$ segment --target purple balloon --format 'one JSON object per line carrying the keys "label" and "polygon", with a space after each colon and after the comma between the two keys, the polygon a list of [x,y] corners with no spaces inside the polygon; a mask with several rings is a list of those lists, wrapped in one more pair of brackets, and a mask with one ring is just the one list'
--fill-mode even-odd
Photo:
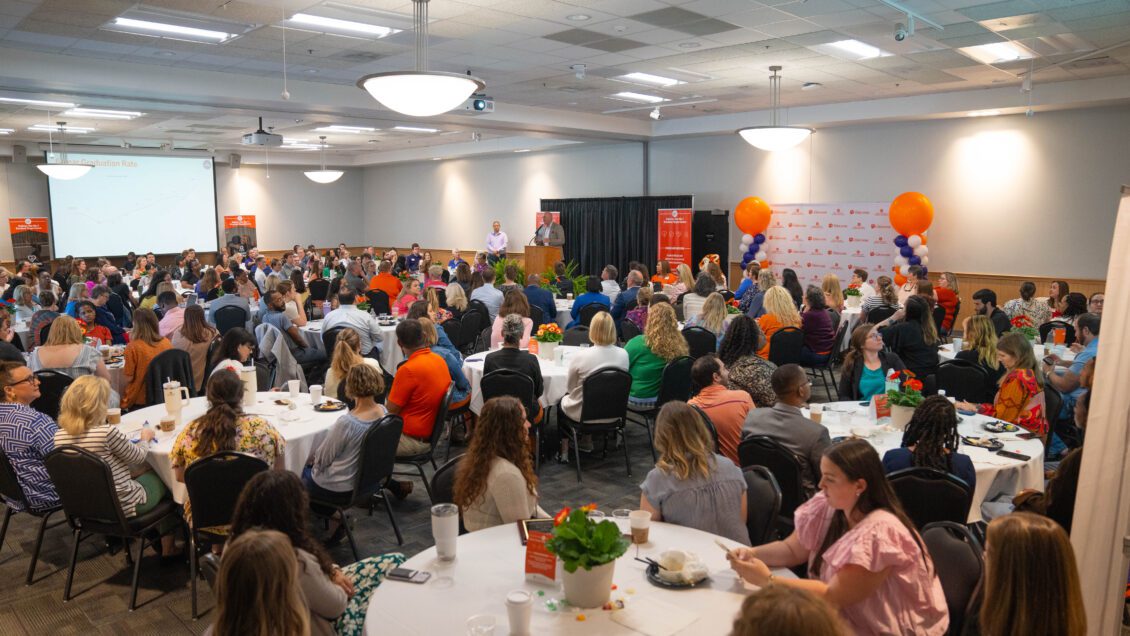
{"label": "purple balloon", "polygon": [[[894,244],[902,249],[908,245],[908,240],[906,236],[902,235],[898,235],[894,240]],[[910,256],[904,253],[903,256]]]}
{"label": "purple balloon", "polygon": [[920,265],[921,261],[921,258],[915,255],[913,255],[908,257],[908,261],[911,266]]}
{"label": "purple balloon", "polygon": [[926,267],[924,265],[921,272],[923,276],[926,276],[928,273],[928,271]]}
{"label": "purple balloon", "polygon": [[765,242],[766,238],[763,233],[759,233],[754,236],[754,244],[759,245]]}
{"label": "purple balloon", "polygon": [[747,248],[747,254],[751,256],[751,257],[757,253],[758,249],[758,245],[756,243],[750,244]]}
{"label": "purple balloon", "polygon": [[909,245],[905,245],[900,248],[900,254],[904,257],[909,259],[914,258],[918,258],[914,256],[914,249],[908,246]]}

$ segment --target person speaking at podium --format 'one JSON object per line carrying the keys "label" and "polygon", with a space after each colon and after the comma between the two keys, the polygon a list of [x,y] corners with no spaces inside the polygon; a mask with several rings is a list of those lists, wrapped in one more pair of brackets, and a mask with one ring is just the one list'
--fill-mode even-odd
{"label": "person speaking at podium", "polygon": [[542,224],[538,227],[534,237],[536,246],[549,246],[560,247],[564,245],[565,241],[564,227],[553,220],[553,214],[550,212],[544,212],[542,219]]}

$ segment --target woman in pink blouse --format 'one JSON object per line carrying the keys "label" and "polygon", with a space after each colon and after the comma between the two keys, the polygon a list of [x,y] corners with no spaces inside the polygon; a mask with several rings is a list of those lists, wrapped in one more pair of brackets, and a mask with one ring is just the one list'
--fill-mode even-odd
{"label": "woman in pink blouse", "polygon": [[[829,602],[856,634],[908,634],[939,636],[946,633],[949,621],[943,590],[921,539],[902,509],[885,476],[877,451],[865,440],[851,439],[830,447],[821,460],[820,492],[795,511],[795,530],[787,539],[754,548],[737,548],[729,553],[731,565],[744,579],[756,585],[787,585],[808,590]],[[791,567],[808,562],[810,579],[776,579],[770,567]]]}

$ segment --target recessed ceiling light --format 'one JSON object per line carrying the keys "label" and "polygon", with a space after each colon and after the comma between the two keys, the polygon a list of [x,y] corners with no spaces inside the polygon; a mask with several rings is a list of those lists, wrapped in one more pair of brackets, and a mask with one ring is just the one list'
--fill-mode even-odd
{"label": "recessed ceiling light", "polygon": [[641,72],[633,72],[618,76],[612,79],[616,79],[634,83],[641,83],[655,86],[668,87],[686,83],[680,80]]}
{"label": "recessed ceiling light", "polygon": [[403,132],[426,133],[436,133],[440,131],[438,129],[421,127],[407,126],[395,126],[391,129],[398,130]]}
{"label": "recessed ceiling light", "polygon": [[133,111],[123,111],[103,109],[81,108],[76,107],[62,113],[67,116],[81,118],[89,118],[127,120],[135,119],[144,115],[144,113]]}
{"label": "recessed ceiling light", "polygon": [[295,13],[287,22],[302,26],[320,27],[330,32],[343,32],[351,34],[361,34],[373,36],[379,39],[402,31],[400,29],[384,26],[302,13]]}
{"label": "recessed ceiling light", "polygon": [[430,160],[435,161],[439,161],[443,159],[442,157],[434,157]]}
{"label": "recessed ceiling light", "polygon": [[223,42],[236,36],[234,34],[225,32],[166,23],[141,20],[130,18],[117,17],[112,24],[120,30],[129,30],[141,35],[159,36],[161,34],[179,35],[207,41]]}
{"label": "recessed ceiling light", "polygon": [[585,21],[589,20],[593,16],[581,13],[573,14],[566,16],[566,19],[572,21]]}
{"label": "recessed ceiling light", "polygon": [[668,99],[658,96],[628,91],[616,93],[610,96],[613,99],[653,104],[668,101]]}
{"label": "recessed ceiling light", "polygon": [[[49,124],[37,124],[28,128],[29,131],[42,132],[58,132],[61,126]],[[92,132],[96,130],[95,128],[74,126],[67,125],[61,128],[68,133],[73,133],[82,134]]]}
{"label": "recessed ceiling light", "polygon": [[360,127],[340,125],[331,125],[313,129],[313,131],[320,132],[340,133],[357,134],[377,131],[377,128],[367,127]]}
{"label": "recessed ceiling light", "polygon": [[975,111],[969,112],[967,116],[972,117],[983,117],[996,116],[1001,114],[1001,111],[997,110],[983,110],[979,111]]}
{"label": "recessed ceiling light", "polygon": [[993,64],[1033,58],[1035,54],[1029,49],[1014,42],[998,42],[989,44],[958,48],[958,51],[984,64]]}
{"label": "recessed ceiling light", "polygon": [[823,87],[822,83],[814,82],[806,82],[801,86],[802,90],[808,91],[817,90]]}
{"label": "recessed ceiling light", "polygon": [[840,53],[846,53],[859,60],[877,58],[887,54],[879,48],[854,39],[849,39],[828,43],[826,46],[830,47]]}
{"label": "recessed ceiling light", "polygon": [[74,108],[78,104],[63,102],[18,98],[0,97],[0,103],[8,103],[19,104],[29,106],[35,106],[64,109],[67,108]]}
{"label": "recessed ceiling light", "polygon": [[693,49],[698,48],[702,45],[699,42],[691,41],[688,42],[679,43],[677,47],[687,49]]}
{"label": "recessed ceiling light", "polygon": [[518,153],[526,153],[531,151],[531,149],[518,149],[513,151],[513,152]]}

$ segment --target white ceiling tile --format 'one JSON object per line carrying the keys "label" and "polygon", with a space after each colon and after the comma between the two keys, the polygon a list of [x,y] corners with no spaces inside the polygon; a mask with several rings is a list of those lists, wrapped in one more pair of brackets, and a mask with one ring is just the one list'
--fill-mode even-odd
{"label": "white ceiling tile", "polygon": [[753,8],[761,7],[761,3],[751,0],[695,0],[680,6],[680,8],[712,17],[719,18],[724,18],[726,15],[748,11]]}
{"label": "white ceiling tile", "polygon": [[780,22],[793,19],[793,16],[774,8],[766,7],[761,7],[744,12],[728,15],[725,21],[742,27],[753,28],[757,28],[762,25],[776,22]]}
{"label": "white ceiling tile", "polygon": [[767,24],[757,28],[757,30],[774,37],[784,37],[823,30],[820,26],[804,20],[797,19]]}

